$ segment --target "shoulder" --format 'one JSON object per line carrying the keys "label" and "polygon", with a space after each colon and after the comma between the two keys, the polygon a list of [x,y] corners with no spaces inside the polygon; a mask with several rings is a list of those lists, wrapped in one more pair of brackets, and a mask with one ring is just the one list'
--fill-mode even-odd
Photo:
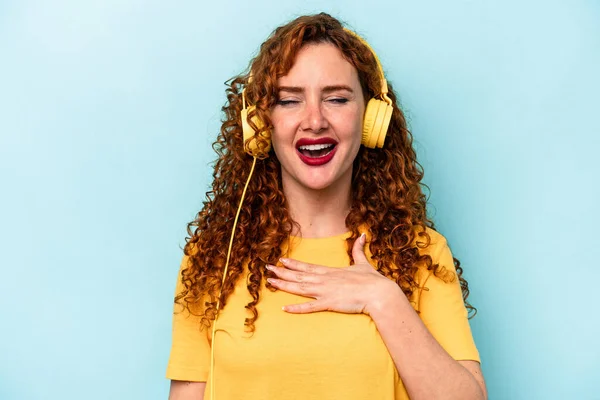
{"label": "shoulder", "polygon": [[433,258],[438,258],[441,252],[448,247],[447,238],[433,228],[427,227],[424,231],[422,227],[415,227],[416,234],[415,237],[414,244],[422,255],[429,255]]}
{"label": "shoulder", "polygon": [[419,228],[420,236],[418,232],[415,239],[415,244],[421,255],[427,255],[431,257],[431,262],[425,262],[419,263],[416,278],[417,282],[423,283],[433,276],[441,281],[448,283],[456,281],[457,273],[453,255],[448,244],[446,237],[432,228],[427,227],[425,231],[427,235],[423,234],[422,228]]}

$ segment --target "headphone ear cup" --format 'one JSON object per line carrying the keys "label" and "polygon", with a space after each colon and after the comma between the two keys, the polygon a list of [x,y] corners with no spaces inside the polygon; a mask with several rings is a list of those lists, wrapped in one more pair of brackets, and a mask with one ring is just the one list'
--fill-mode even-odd
{"label": "headphone ear cup", "polygon": [[377,100],[379,103],[379,107],[378,116],[374,130],[374,134],[373,141],[374,147],[381,148],[383,147],[391,119],[393,110],[393,107],[384,101]]}
{"label": "headphone ear cup", "polygon": [[361,143],[365,146],[371,148],[383,147],[387,131],[391,118],[393,107],[384,101],[373,98],[368,101],[363,122],[363,129]]}
{"label": "headphone ear cup", "polygon": [[371,144],[370,146],[371,138],[370,140],[372,134],[376,119],[378,110],[378,106],[375,99],[371,99],[368,103],[366,108],[364,117],[363,122],[363,128],[362,133],[361,142],[364,146],[372,148]]}
{"label": "headphone ear cup", "polygon": [[[241,109],[241,117],[243,136],[244,150],[252,156],[260,156],[267,153],[271,149],[270,133],[267,131],[263,131],[260,136],[267,141],[267,147],[262,151],[259,149],[256,137],[257,133],[250,125],[248,121],[248,114],[255,111],[255,106],[254,105]],[[264,127],[263,121],[256,114],[250,119],[259,130]]]}

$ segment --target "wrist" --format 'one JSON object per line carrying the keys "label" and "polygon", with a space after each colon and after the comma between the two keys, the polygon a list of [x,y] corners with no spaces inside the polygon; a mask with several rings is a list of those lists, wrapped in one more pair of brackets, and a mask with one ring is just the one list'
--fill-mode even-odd
{"label": "wrist", "polygon": [[386,278],[385,278],[374,292],[371,300],[367,305],[365,312],[375,320],[385,315],[390,313],[391,310],[395,310],[406,305],[410,305],[406,296],[398,285],[394,282]]}

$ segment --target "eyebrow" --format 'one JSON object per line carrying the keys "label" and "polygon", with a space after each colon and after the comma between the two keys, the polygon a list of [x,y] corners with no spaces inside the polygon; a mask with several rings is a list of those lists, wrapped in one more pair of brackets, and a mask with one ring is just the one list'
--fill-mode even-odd
{"label": "eyebrow", "polygon": [[[323,92],[327,93],[336,91],[343,90],[353,93],[354,92],[352,88],[346,85],[330,85],[322,88]],[[292,86],[281,86],[277,88],[279,92],[284,91],[294,93],[304,93],[304,87]]]}

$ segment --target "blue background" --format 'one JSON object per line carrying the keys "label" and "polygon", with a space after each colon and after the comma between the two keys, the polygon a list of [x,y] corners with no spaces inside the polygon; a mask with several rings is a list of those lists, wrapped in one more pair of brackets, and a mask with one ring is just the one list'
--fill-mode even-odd
{"label": "blue background", "polygon": [[346,21],[375,47],[406,111],[431,191],[431,214],[464,267],[479,314],[471,321],[491,399],[600,399],[595,386],[600,369],[598,293],[599,171],[600,3],[596,1],[395,1],[363,2],[332,1],[168,2],[130,0],[52,1],[0,1],[0,225],[0,399],[166,399],[169,385],[164,376],[169,350],[173,291],[187,224],[201,207],[210,179],[211,144],[219,128],[220,108],[225,102],[223,81],[242,71],[273,28],[303,13],[326,11]]}

